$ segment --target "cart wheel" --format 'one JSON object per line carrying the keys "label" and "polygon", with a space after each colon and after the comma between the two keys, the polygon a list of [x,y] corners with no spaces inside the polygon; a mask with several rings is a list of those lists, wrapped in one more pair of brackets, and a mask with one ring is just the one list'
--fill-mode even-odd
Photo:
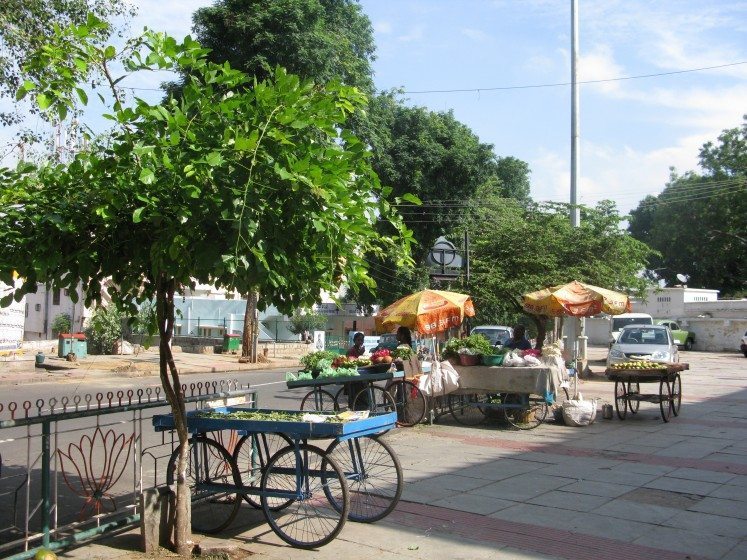
{"label": "cart wheel", "polygon": [[[186,476],[191,492],[191,516],[192,528],[195,532],[207,534],[217,533],[228,527],[237,515],[241,502],[241,495],[234,490],[217,490],[213,488],[206,488],[202,485],[225,484],[240,487],[241,480],[235,463],[224,447],[211,439],[203,437],[196,437],[189,440],[189,446],[186,470]],[[172,454],[168,462],[166,481],[169,486],[175,483],[180,445]]]}
{"label": "cart wheel", "polygon": [[628,402],[625,384],[623,381],[615,381],[615,409],[618,416],[620,420],[624,420],[626,418]]}
{"label": "cart wheel", "polygon": [[421,422],[425,416],[427,408],[427,404],[425,396],[417,385],[407,380],[398,380],[391,383],[387,389],[387,391],[393,400],[395,404],[397,415],[397,425],[403,427],[411,427]]}
{"label": "cart wheel", "polygon": [[[334,460],[342,470],[348,484],[350,497],[350,507],[348,519],[358,522],[373,522],[383,519],[396,507],[402,493],[403,479],[402,470],[398,458],[387,443],[375,436],[366,436],[343,441],[336,440],[327,448],[326,455]],[[327,495],[328,499],[337,510],[341,509],[342,505],[337,503],[333,496]]]}
{"label": "cart wheel", "polygon": [[661,415],[664,422],[669,422],[672,411],[672,393],[670,384],[666,378],[664,378],[660,381],[659,396],[659,400]]}
{"label": "cart wheel", "polygon": [[535,428],[541,424],[546,418],[548,413],[548,407],[546,401],[540,398],[528,398],[518,394],[507,394],[504,400],[504,405],[508,405],[504,410],[505,417],[509,424],[519,429],[526,430]]}
{"label": "cart wheel", "polygon": [[346,388],[344,385],[337,392],[334,397],[335,403],[335,411],[344,411],[348,409],[349,405],[347,395],[345,394]]}
{"label": "cart wheel", "polygon": [[[640,394],[640,384],[637,382],[628,382],[627,387],[627,398],[628,406],[632,415],[638,412],[640,405],[640,401],[638,397]],[[634,397],[630,398],[632,394]]]}
{"label": "cart wheel", "polygon": [[390,395],[385,390],[378,386],[372,385],[361,390],[356,394],[353,400],[353,410],[368,410],[372,412],[393,412],[395,409],[395,404]]}
{"label": "cart wheel", "polygon": [[486,413],[485,408],[478,405],[487,403],[490,397],[486,394],[468,394],[464,395],[448,395],[448,404],[449,410],[456,422],[464,425],[473,426],[482,423],[486,418]]}
{"label": "cart wheel", "polygon": [[672,408],[672,412],[674,416],[678,416],[680,411],[682,394],[681,393],[681,376],[677,373],[675,373],[671,386]]}
{"label": "cart wheel", "polygon": [[[304,548],[314,548],[327,544],[339,534],[346,520],[350,506],[348,486],[341,470],[334,460],[325,456],[325,452],[314,446],[303,444],[298,447],[283,448],[272,458],[262,477],[261,488],[261,501],[265,516],[272,529],[282,540],[295,547]],[[271,503],[275,500],[290,501],[289,506],[278,512]],[[267,493],[272,493],[275,497],[269,497]]]}
{"label": "cart wheel", "polygon": [[[234,450],[233,459],[237,466],[243,487],[251,487],[258,488],[261,481],[261,475],[265,470],[272,456],[279,450],[285,447],[293,445],[292,441],[285,434],[275,433],[259,433],[244,435],[238,442]],[[261,503],[256,495],[244,494],[244,498],[253,508],[261,509]],[[277,504],[281,508],[283,504]]]}
{"label": "cart wheel", "polygon": [[320,390],[318,391],[312,391],[306,394],[301,403],[300,411],[337,411],[335,397],[325,390]]}

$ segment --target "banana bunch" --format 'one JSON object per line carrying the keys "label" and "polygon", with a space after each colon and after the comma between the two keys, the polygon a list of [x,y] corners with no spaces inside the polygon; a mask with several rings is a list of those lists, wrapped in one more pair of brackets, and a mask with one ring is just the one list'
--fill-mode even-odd
{"label": "banana bunch", "polygon": [[630,361],[626,362],[614,363],[610,365],[610,369],[619,370],[659,370],[664,366],[661,364],[656,362],[646,361],[642,361]]}

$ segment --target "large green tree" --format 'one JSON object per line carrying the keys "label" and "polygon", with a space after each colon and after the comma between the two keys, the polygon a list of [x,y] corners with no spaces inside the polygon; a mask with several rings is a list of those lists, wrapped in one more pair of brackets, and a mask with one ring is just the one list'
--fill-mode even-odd
{"label": "large green tree", "polygon": [[[277,69],[269,80],[257,81],[241,71],[205,61],[205,50],[188,38],[182,43],[158,33],[149,33],[128,45],[123,63],[128,72],[166,70],[186,72],[189,78],[179,97],[154,106],[139,98],[127,106],[117,88],[118,79],[109,72],[117,51],[95,40],[107,27],[91,15],[85,25],[56,31],[30,62],[30,70],[47,69],[43,79],[30,79],[20,93],[33,93],[40,107],[64,117],[77,99],[87,100],[79,85],[96,69],[104,73],[116,100],[107,117],[119,125],[102,143],[93,142],[90,151],[80,152],[71,163],[41,166],[22,164],[16,170],[0,169],[0,208],[0,280],[8,283],[16,270],[25,280],[13,296],[18,300],[40,282],[71,289],[81,278],[88,302],[100,301],[102,282],[112,279],[109,294],[115,303],[133,313],[141,302],[155,298],[160,345],[160,377],[175,420],[181,450],[177,470],[177,512],[176,542],[181,553],[189,553],[189,490],[186,480],[187,437],[185,410],[179,375],[171,351],[176,290],[195,281],[264,294],[264,304],[272,304],[285,313],[316,303],[322,290],[335,292],[343,280],[352,285],[372,286],[364,253],[400,254],[406,262],[411,239],[370,166],[368,147],[348,131],[348,117],[365,106],[367,98],[354,88],[335,83],[320,87]],[[373,227],[379,219],[389,221],[395,234],[384,238]],[[353,200],[350,191],[361,193]]]}
{"label": "large green tree", "polygon": [[[525,293],[575,280],[640,295],[648,283],[639,274],[647,265],[652,252],[644,243],[636,240],[621,227],[622,218],[612,202],[601,202],[595,208],[581,207],[580,228],[571,227],[569,216],[569,205],[559,203],[524,203],[501,199],[482,189],[454,225],[455,230],[469,230],[471,242],[471,281],[453,285],[473,295],[477,314],[475,323],[512,324],[524,316],[517,299]],[[528,316],[535,324],[540,342],[544,339],[545,318]]]}
{"label": "large green tree", "polygon": [[651,275],[664,279],[670,285],[680,282],[678,274],[687,274],[689,286],[719,289],[722,296],[743,297],[747,291],[747,198],[747,119],[741,127],[725,130],[716,141],[706,143],[699,152],[702,173],[689,172],[680,175],[673,171],[669,181],[660,195],[646,197],[631,214],[629,229],[632,235],[659,251],[660,255],[652,260],[649,270]]}
{"label": "large green tree", "polygon": [[209,60],[218,63],[228,62],[234,67],[260,78],[268,77],[276,66],[283,66],[291,73],[322,83],[335,80],[357,87],[368,94],[374,93],[371,65],[375,49],[371,24],[355,0],[219,0],[212,6],[198,9],[193,16],[194,30],[200,43],[210,49]]}
{"label": "large green tree", "polygon": [[[21,70],[34,52],[46,44],[48,37],[52,34],[55,25],[81,24],[85,22],[89,12],[104,20],[132,14],[133,9],[130,3],[122,0],[3,0],[0,4],[0,98],[14,98],[23,80],[30,78],[29,73]],[[16,107],[9,111],[0,112],[0,124],[18,124],[23,120],[24,112],[30,108],[24,104],[23,109]],[[38,75],[44,73],[46,69],[39,68],[32,71]],[[31,105],[31,111],[36,109]]]}

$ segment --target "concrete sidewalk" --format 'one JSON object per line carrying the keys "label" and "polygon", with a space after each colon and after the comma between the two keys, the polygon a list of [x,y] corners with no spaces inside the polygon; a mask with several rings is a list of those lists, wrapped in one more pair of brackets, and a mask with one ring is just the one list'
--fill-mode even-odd
{"label": "concrete sidewalk", "polygon": [[[337,539],[318,551],[293,549],[274,536],[258,511],[243,507],[239,520],[221,537],[196,536],[203,549],[222,548],[233,558],[363,560],[411,559],[416,560],[463,559],[585,559],[734,560],[747,559],[747,362],[741,355],[687,352],[681,358],[691,364],[683,376],[683,402],[680,416],[665,424],[661,419],[658,404],[643,402],[638,412],[623,421],[598,419],[593,425],[579,429],[549,422],[532,431],[513,431],[497,421],[474,427],[459,426],[447,415],[437,424],[394,430],[385,436],[398,454],[406,481],[401,502],[391,515],[376,524],[347,523]],[[131,551],[137,547],[138,535],[135,531],[65,553],[65,558],[153,558]],[[604,402],[613,402],[613,385],[596,376],[579,384],[586,398],[599,397]],[[658,386],[641,384],[642,392],[658,392]],[[592,370],[598,372],[601,365],[592,363]]]}
{"label": "concrete sidewalk", "polygon": [[[159,375],[159,358],[157,346],[131,355],[91,355],[73,362],[57,357],[56,350],[52,350],[50,345],[50,349],[46,352],[43,367],[36,366],[34,352],[0,360],[0,385],[85,379],[93,377],[150,377]],[[234,372],[278,368],[287,368],[290,372],[299,368],[299,356],[279,354],[268,356],[267,361],[255,364],[239,362],[239,356],[235,354],[199,354],[174,351],[174,358],[180,374]]]}

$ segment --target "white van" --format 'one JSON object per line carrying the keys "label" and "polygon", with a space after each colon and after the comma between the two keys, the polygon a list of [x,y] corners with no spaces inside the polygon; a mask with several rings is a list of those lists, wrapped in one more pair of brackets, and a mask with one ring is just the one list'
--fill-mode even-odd
{"label": "white van", "polygon": [[653,319],[651,315],[643,313],[626,313],[611,317],[610,323],[609,344],[611,346],[617,341],[620,331],[625,326],[634,324],[653,325]]}

